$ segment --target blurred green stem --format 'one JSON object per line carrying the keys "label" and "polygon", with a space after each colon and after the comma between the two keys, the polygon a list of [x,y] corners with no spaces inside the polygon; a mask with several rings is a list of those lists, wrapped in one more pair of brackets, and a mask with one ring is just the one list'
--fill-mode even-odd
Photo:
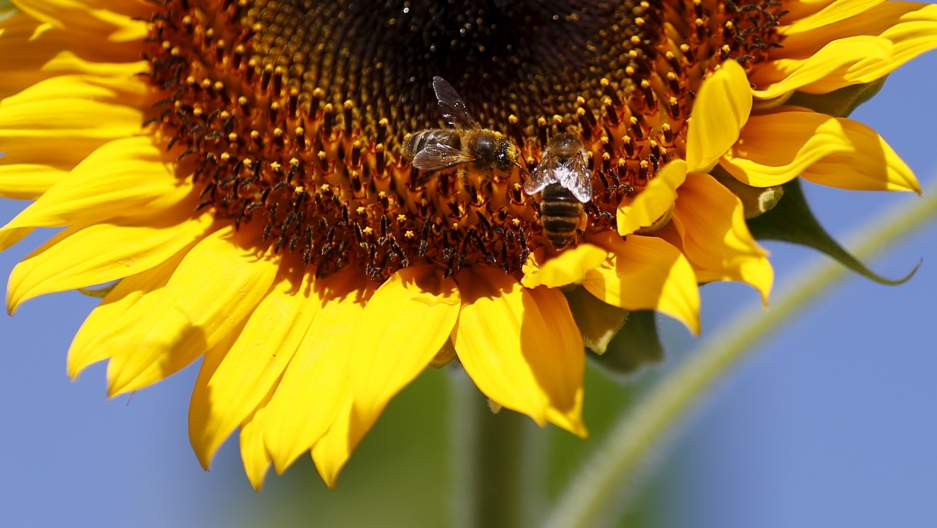
{"label": "blurred green stem", "polygon": [[[747,310],[704,343],[701,347],[657,385],[638,405],[621,417],[603,443],[573,478],[544,525],[549,528],[591,527],[608,506],[611,498],[619,498],[622,485],[636,486],[649,462],[655,458],[657,448],[664,445],[667,436],[707,390],[717,381],[724,377],[737,362],[755,350],[756,346],[849,274],[848,270],[837,262],[828,261],[810,267],[793,281],[787,293],[773,302],[769,311]],[[931,188],[923,200],[901,206],[870,223],[868,228],[860,231],[862,240],[856,247],[854,253],[861,258],[873,257],[923,226],[937,214],[937,188]],[[635,489],[626,491],[631,498]]]}
{"label": "blurred green stem", "polygon": [[525,497],[523,491],[525,429],[524,416],[507,410],[495,414],[485,407],[485,400],[461,368],[451,373],[450,412],[452,490],[451,505],[453,528],[516,528],[523,525]]}

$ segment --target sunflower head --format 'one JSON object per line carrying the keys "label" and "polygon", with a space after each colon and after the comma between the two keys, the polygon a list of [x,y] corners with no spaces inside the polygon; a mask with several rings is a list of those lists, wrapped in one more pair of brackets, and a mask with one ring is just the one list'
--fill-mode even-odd
{"label": "sunflower head", "polygon": [[[149,15],[145,78],[161,96],[149,113],[152,130],[178,158],[199,189],[198,209],[211,208],[217,217],[263,225],[263,240],[277,252],[296,253],[322,277],[352,263],[363,267],[377,281],[408,265],[429,263],[452,275],[467,265],[484,264],[517,274],[531,252],[545,244],[537,200],[521,192],[524,175],[536,166],[551,135],[570,132],[584,140],[596,189],[580,232],[615,229],[614,213],[623,199],[639,194],[669,160],[685,157],[689,116],[702,79],[726,60],[735,59],[752,68],[781,40],[776,29],[782,10],[778,3],[720,4],[714,10],[697,1],[682,12],[648,2],[574,2],[546,7],[537,2],[388,2],[375,6],[356,3],[168,1]],[[460,179],[460,167],[434,168],[430,181],[401,152],[410,134],[446,128],[431,85],[435,76],[444,78],[464,97],[465,113],[504,139],[477,164],[497,169],[491,178]]]}

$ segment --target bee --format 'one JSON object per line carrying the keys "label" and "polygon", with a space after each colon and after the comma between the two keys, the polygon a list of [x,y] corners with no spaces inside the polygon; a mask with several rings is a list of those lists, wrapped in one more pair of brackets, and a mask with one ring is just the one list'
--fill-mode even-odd
{"label": "bee", "polygon": [[570,134],[562,133],[551,138],[547,145],[540,162],[533,170],[524,184],[524,190],[529,196],[541,192],[540,217],[545,236],[556,249],[561,249],[572,243],[576,237],[576,232],[583,210],[583,204],[591,202],[593,192],[591,174],[587,166],[587,152],[583,142]]}
{"label": "bee", "polygon": [[403,156],[412,159],[412,166],[423,172],[423,177],[418,179],[417,184],[422,186],[441,170],[459,166],[459,176],[468,188],[472,187],[469,178],[470,174],[484,182],[490,181],[494,172],[507,177],[517,164],[518,150],[512,141],[505,139],[500,133],[481,127],[470,115],[464,102],[453,87],[441,77],[436,76],[433,80],[433,87],[442,115],[453,129],[425,129],[412,134],[404,141]]}

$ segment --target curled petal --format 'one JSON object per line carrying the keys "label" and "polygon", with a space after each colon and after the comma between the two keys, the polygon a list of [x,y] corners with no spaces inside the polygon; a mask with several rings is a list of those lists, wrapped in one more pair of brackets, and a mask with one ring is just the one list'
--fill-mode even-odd
{"label": "curled petal", "polygon": [[854,190],[897,190],[921,192],[919,183],[911,170],[885,141],[872,129],[856,121],[807,111],[786,111],[753,117],[738,142],[719,164],[742,183],[758,187],[768,187],[783,184],[798,176],[820,184]]}
{"label": "curled petal", "polygon": [[632,234],[640,229],[652,226],[672,209],[677,196],[676,189],[685,181],[687,170],[687,163],[681,159],[669,163],[649,182],[645,189],[632,198],[626,197],[619,206],[617,212],[617,227],[619,234],[624,235]]}
{"label": "curled petal", "polygon": [[[906,2],[871,3],[865,12],[809,31],[791,33],[785,37],[783,47],[772,50],[772,58],[805,60],[814,55],[824,47],[842,40],[862,36],[878,37],[887,40],[892,44],[890,59],[888,64],[880,64],[886,74],[920,54],[934,48],[937,35],[937,6],[928,3]],[[786,27],[779,30],[787,33]]]}
{"label": "curled petal", "polygon": [[779,27],[779,33],[789,36],[814,30],[849,18],[867,11],[887,0],[836,0],[817,12],[807,16],[796,18],[790,25]]}
{"label": "curled petal", "polygon": [[585,277],[587,272],[597,266],[607,258],[607,251],[602,248],[588,244],[581,244],[574,248],[567,249],[547,260],[544,248],[539,248],[530,255],[524,266],[524,276],[521,283],[528,288],[534,288],[541,285],[548,287],[558,287],[581,282]]}
{"label": "curled petal", "polygon": [[703,83],[695,100],[688,132],[687,147],[687,172],[708,172],[722,155],[735,143],[751,112],[753,101],[748,78],[743,68],[733,60],[727,60]]}

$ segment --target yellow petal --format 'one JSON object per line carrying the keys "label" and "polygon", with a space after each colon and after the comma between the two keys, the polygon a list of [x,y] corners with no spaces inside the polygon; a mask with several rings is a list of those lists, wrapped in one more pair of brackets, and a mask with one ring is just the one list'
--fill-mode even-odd
{"label": "yellow petal", "polygon": [[743,206],[738,198],[708,174],[691,173],[678,191],[679,195],[674,213],[685,229],[684,250],[689,260],[697,270],[697,278],[702,282],[717,280],[743,281],[751,285],[762,294],[763,303],[767,304],[773,281],[773,270],[765,252],[755,241],[748,229],[744,219]]}
{"label": "yellow petal", "polygon": [[795,19],[790,25],[779,27],[779,33],[788,36],[814,30],[846,19],[865,12],[886,0],[836,0],[821,10],[808,16]]}
{"label": "yellow petal", "polygon": [[263,440],[263,426],[265,409],[260,407],[241,425],[240,436],[240,449],[242,461],[247,477],[255,490],[260,491],[266,474],[271,464],[271,459],[265,447]]}
{"label": "yellow petal", "polygon": [[524,265],[522,283],[526,288],[532,288],[542,285],[549,287],[558,287],[581,282],[585,276],[587,271],[596,267],[607,258],[607,251],[599,247],[588,244],[581,244],[574,248],[569,248],[548,259],[544,248],[539,248],[532,253]]}
{"label": "yellow petal", "polygon": [[3,21],[0,30],[0,71],[5,72],[0,78],[0,98],[14,94],[52,76],[68,74],[91,74],[129,79],[136,73],[146,70],[146,64],[139,60],[139,50],[131,46],[102,46],[100,39],[90,40],[68,32],[51,30],[52,26],[22,14],[17,14]]}
{"label": "yellow petal", "polygon": [[797,2],[790,2],[784,6],[790,12],[785,17],[785,22],[789,16],[791,20],[796,20],[807,17],[825,8],[838,0],[800,0]]}
{"label": "yellow petal", "polygon": [[753,72],[752,81],[757,87],[753,95],[759,99],[770,99],[795,90],[807,93],[827,93],[846,86],[871,82],[889,73],[892,69],[893,44],[889,40],[872,36],[856,36],[831,42],[806,59],[778,59],[767,63]]}
{"label": "yellow petal", "polygon": [[[120,104],[133,108],[143,107],[152,95],[145,82],[133,77],[133,72],[122,71],[118,70],[119,74],[115,76],[87,74],[58,75],[38,82],[15,94],[4,98],[0,103],[0,115],[8,111],[12,111],[21,106],[26,107],[38,104],[69,100],[78,100]],[[49,127],[49,124],[36,123],[42,127]],[[106,136],[115,139],[120,137]],[[67,95],[67,99],[63,99],[63,95]]]}
{"label": "yellow petal", "polygon": [[483,393],[505,407],[529,415],[541,426],[548,420],[580,436],[587,434],[581,420],[581,385],[585,358],[582,340],[565,300],[559,290],[541,287],[534,293],[501,271],[486,267],[477,267],[459,274],[459,285],[463,301],[458,325],[453,333],[454,345],[465,369]]}
{"label": "yellow petal", "polygon": [[832,42],[853,37],[862,36],[880,37],[892,43],[890,61],[879,66],[891,71],[918,55],[935,47],[935,36],[937,36],[937,6],[927,3],[905,2],[883,2],[870,8],[861,14],[809,31],[791,34],[785,37],[783,47],[772,50],[772,57],[795,59],[807,59]]}
{"label": "yellow petal", "polygon": [[825,185],[854,190],[897,190],[921,192],[919,184],[912,171],[874,130],[856,121],[807,111],[787,111],[766,115],[754,116],[743,131],[739,141],[721,162],[722,166],[741,182],[757,187],[768,187],[785,183],[798,176]]}
{"label": "yellow petal", "polygon": [[33,18],[52,24],[56,28],[78,33],[86,37],[105,42],[138,42],[147,36],[146,23],[133,18],[146,16],[147,12],[141,8],[141,2],[91,2],[72,0],[32,0],[16,2],[17,7]]}
{"label": "yellow petal", "polygon": [[613,233],[604,233],[595,237],[592,242],[608,248],[612,256],[599,267],[589,273],[583,285],[589,292],[603,302],[631,311],[640,310],[655,310],[668,315],[682,322],[695,334],[699,334],[699,310],[700,300],[696,279],[692,268],[687,260],[679,250],[660,238],[632,235],[624,239]]}
{"label": "yellow petal", "polygon": [[254,247],[256,237],[226,227],[210,234],[189,251],[173,274],[151,311],[142,315],[130,313],[114,322],[122,331],[112,339],[99,345],[119,352],[112,353],[108,369],[108,395],[112,396],[142,388],[162,379],[185,367],[226,335],[254,309],[267,292],[277,272],[277,259],[260,253]]}
{"label": "yellow petal", "polygon": [[110,223],[65,229],[16,265],[10,276],[8,286],[7,309],[12,314],[22,302],[41,295],[102,284],[129,276],[156,266],[203,237],[212,226],[213,216],[204,214],[192,219],[193,204],[185,203],[166,214],[145,218],[120,219]]}
{"label": "yellow petal", "polygon": [[299,268],[291,270],[284,264],[276,282],[251,315],[236,342],[230,348],[216,369],[208,375],[199,377],[194,389],[189,410],[189,434],[192,445],[202,465],[207,469],[213,455],[234,429],[250,415],[273,389],[301,342],[318,310],[320,298],[312,292],[311,276]]}
{"label": "yellow petal", "polygon": [[687,145],[687,172],[708,172],[722,155],[735,143],[739,136],[739,132],[748,120],[752,107],[752,92],[744,69],[735,60],[728,60],[703,83],[694,103],[689,127]]}
{"label": "yellow petal", "polygon": [[8,106],[0,106],[0,138],[40,138],[48,141],[57,140],[61,141],[77,138],[114,139],[136,135],[142,132],[141,124],[145,118],[142,110],[125,104],[107,103],[83,99],[59,97],[61,98],[36,101]]}
{"label": "yellow petal", "polygon": [[98,149],[72,171],[71,175],[51,188],[4,227],[3,230],[22,227],[48,227],[72,224],[98,222],[116,217],[152,214],[177,204],[192,194],[192,184],[177,177],[172,168],[161,159],[162,154],[149,138],[136,137],[110,142]]}
{"label": "yellow petal", "polygon": [[2,140],[3,148],[7,150],[1,161],[6,164],[14,164],[35,163],[38,159],[47,164],[70,170],[80,162],[87,158],[89,154],[109,141],[108,139],[88,138],[72,138],[67,140],[69,147],[65,149],[61,148],[62,140],[57,138],[33,137],[25,138],[6,138]]}
{"label": "yellow petal", "polygon": [[282,472],[304,452],[308,450],[328,431],[351,391],[346,369],[354,330],[362,318],[366,302],[373,292],[374,283],[367,279],[360,268],[350,267],[338,273],[315,282],[316,288],[308,295],[307,304],[317,304],[304,309],[317,311],[304,337],[285,370],[265,413],[264,439],[278,473]]}
{"label": "yellow petal", "polygon": [[373,421],[390,399],[424,370],[447,340],[459,316],[461,298],[454,279],[443,279],[441,273],[428,265],[405,268],[395,273],[381,285],[368,303],[354,333],[351,349],[350,372],[356,407],[363,421]]}
{"label": "yellow petal", "polygon": [[154,306],[159,297],[159,293],[187,252],[181,251],[156,267],[120,281],[94,310],[84,322],[73,340],[68,352],[67,375],[74,380],[81,371],[92,364],[110,357],[114,349],[97,345],[108,341],[122,330],[114,322],[130,314],[137,314],[137,320]]}
{"label": "yellow petal", "polygon": [[12,246],[30,234],[33,230],[33,228],[14,228],[16,229],[0,230],[0,252]]}
{"label": "yellow petal", "polygon": [[[764,93],[755,92],[758,97],[795,88],[807,93],[826,93],[848,85],[871,82],[884,76],[920,54],[937,47],[937,5],[908,2],[884,2],[858,15],[808,31],[790,34],[785,38],[783,48],[771,51],[776,60],[762,65],[753,74],[752,80]],[[784,80],[789,77],[797,77],[797,82]],[[771,84],[784,82],[784,87]]]}
{"label": "yellow petal", "polygon": [[50,188],[64,179],[68,176],[68,171],[54,166],[33,163],[35,164],[16,164],[0,165],[0,197],[16,199],[33,200],[37,199]]}
{"label": "yellow petal", "polygon": [[617,212],[617,227],[620,235],[629,235],[643,228],[647,228],[653,225],[672,209],[677,196],[676,189],[684,182],[687,171],[687,163],[682,160],[676,160],[667,164],[648,184],[645,188],[633,198],[626,197],[619,206]]}
{"label": "yellow petal", "polygon": [[627,317],[628,311],[600,301],[583,287],[577,287],[573,291],[565,293],[571,311],[582,336],[585,346],[599,354],[604,354],[608,344],[624,324]]}
{"label": "yellow petal", "polygon": [[312,457],[321,477],[330,489],[334,489],[339,474],[342,469],[361,440],[373,424],[362,420],[358,414],[352,397],[348,394],[342,407],[330,429],[315,445],[312,450]]}

